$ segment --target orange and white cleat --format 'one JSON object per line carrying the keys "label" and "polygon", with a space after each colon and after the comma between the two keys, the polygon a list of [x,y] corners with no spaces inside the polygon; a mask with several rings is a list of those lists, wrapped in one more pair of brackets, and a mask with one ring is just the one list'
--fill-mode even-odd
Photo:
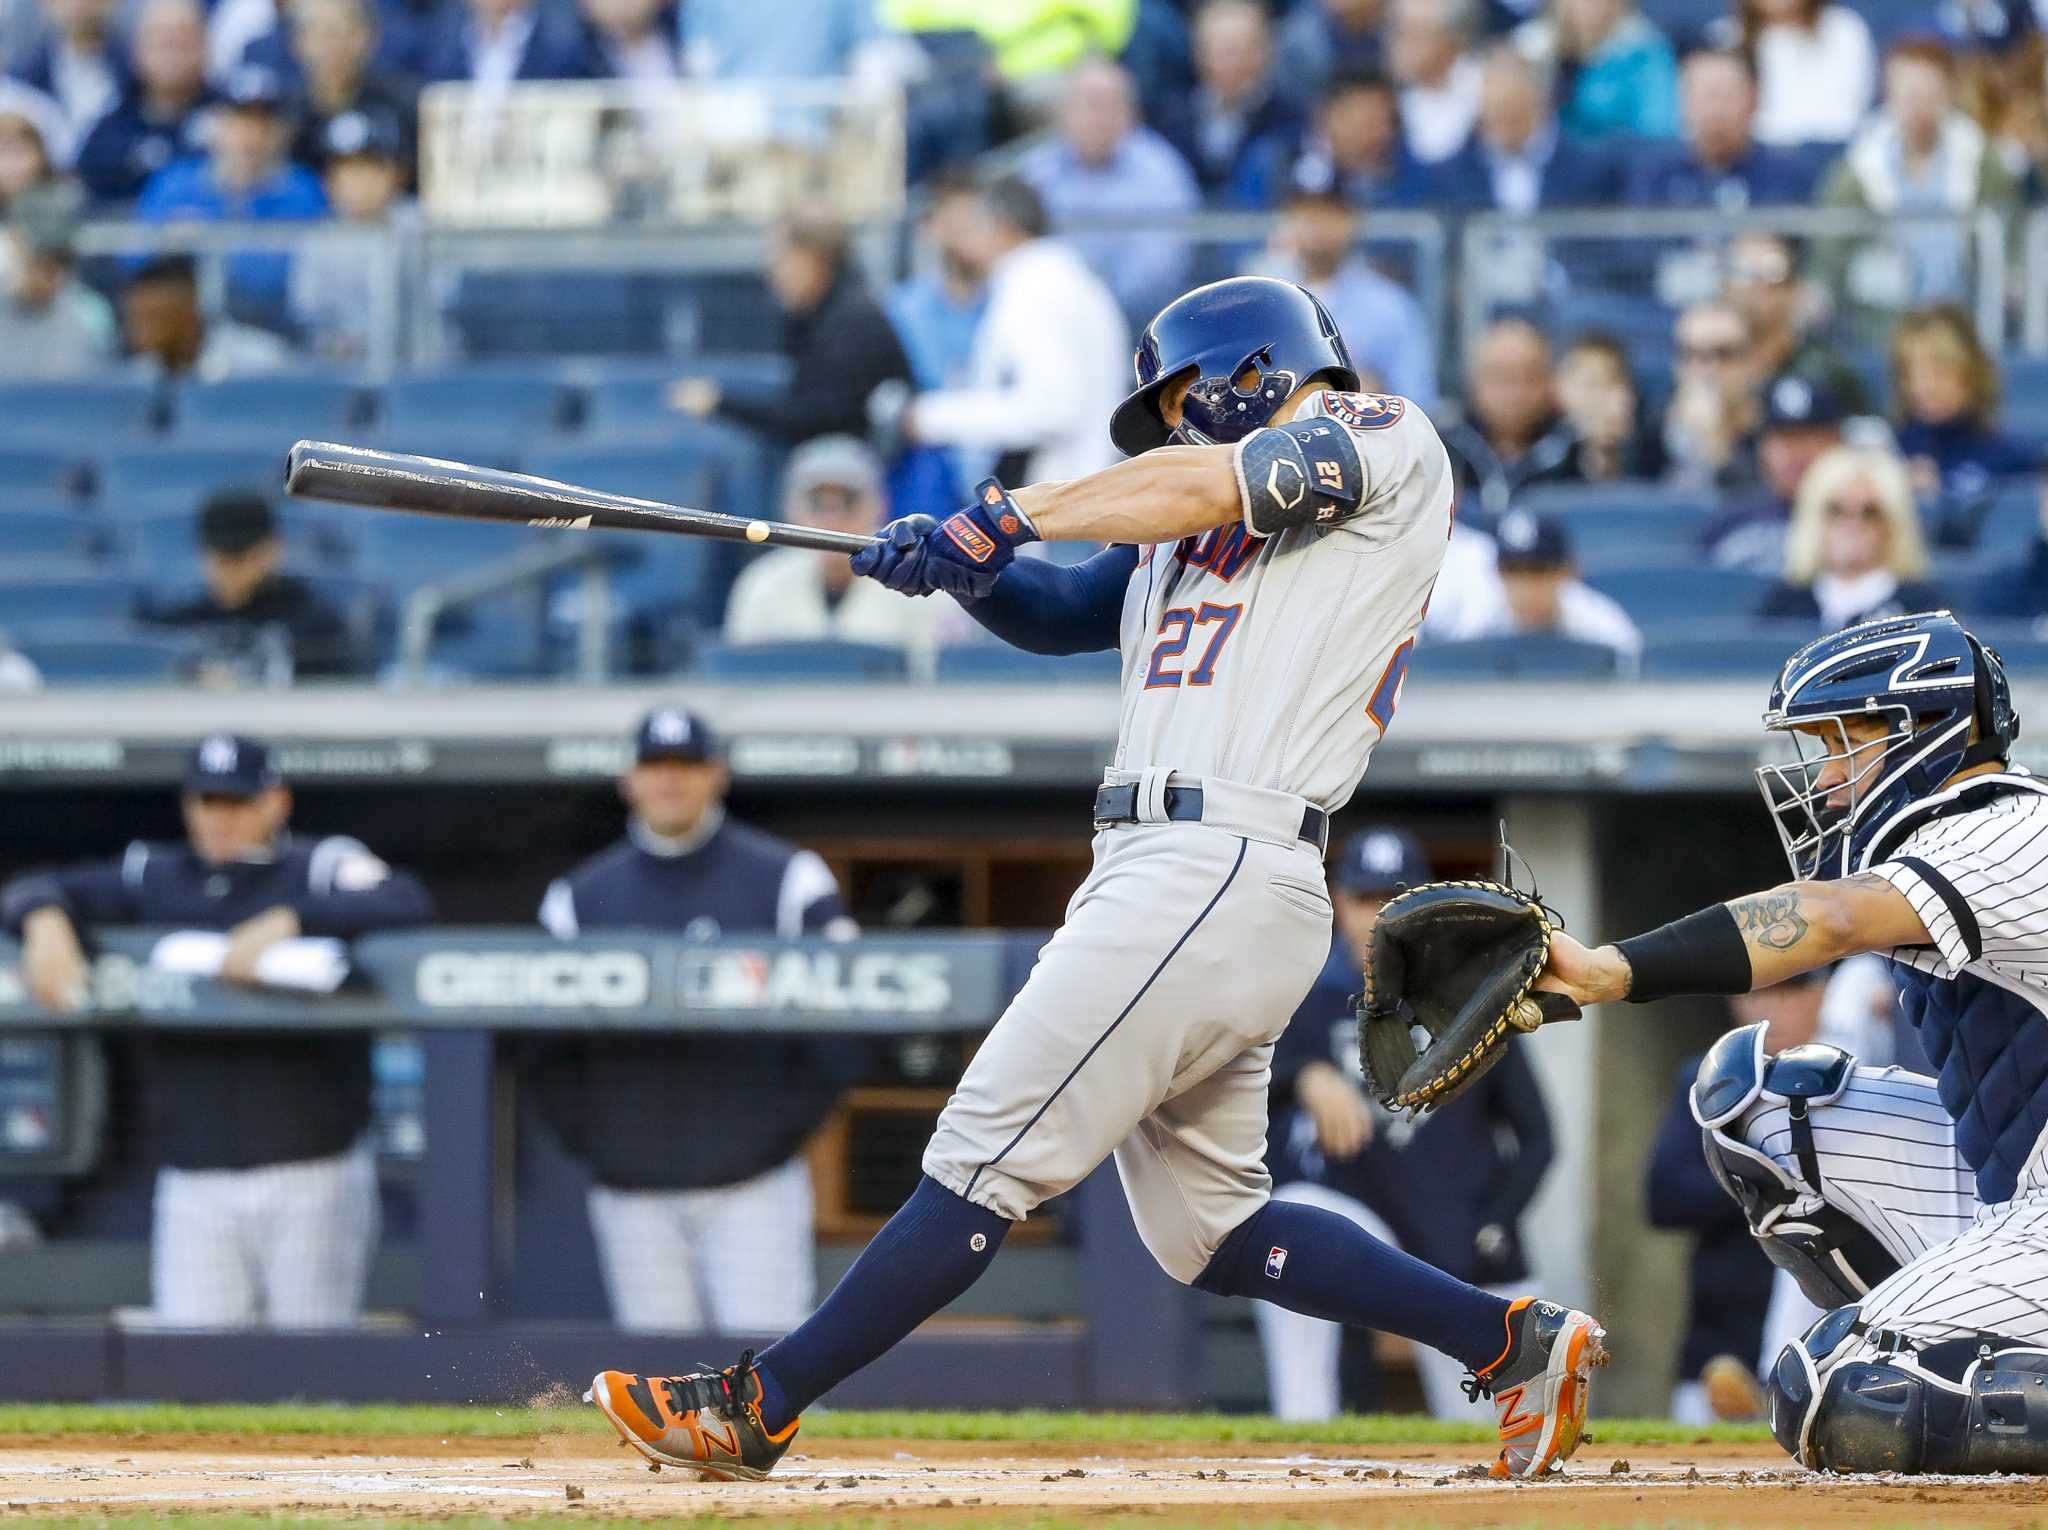
{"label": "orange and white cleat", "polygon": [[1507,1314],[1507,1339],[1500,1357],[1465,1381],[1468,1397],[1488,1396],[1496,1403],[1502,1452],[1489,1471],[1496,1478],[1536,1479],[1561,1466],[1579,1447],[1586,1417],[1592,1369],[1608,1364],[1604,1330],[1592,1316],[1527,1296],[1512,1303]]}
{"label": "orange and white cleat", "polygon": [[795,1438],[800,1420],[792,1420],[779,1432],[769,1433],[760,1415],[761,1384],[754,1370],[752,1351],[746,1351],[737,1364],[722,1371],[693,1373],[671,1377],[647,1377],[615,1371],[600,1371],[583,1397],[599,1408],[625,1442],[651,1463],[695,1470],[708,1476],[736,1480],[764,1479]]}

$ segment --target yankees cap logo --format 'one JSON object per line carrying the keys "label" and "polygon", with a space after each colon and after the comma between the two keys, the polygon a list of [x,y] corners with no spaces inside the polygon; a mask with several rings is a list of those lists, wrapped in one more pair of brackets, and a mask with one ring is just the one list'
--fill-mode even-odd
{"label": "yankees cap logo", "polygon": [[210,774],[228,774],[237,770],[239,763],[239,749],[235,739],[227,735],[212,735],[203,741],[198,752],[198,765],[201,770]]}
{"label": "yankees cap logo", "polygon": [[687,742],[690,736],[690,726],[688,718],[680,712],[673,709],[664,709],[653,713],[648,722],[647,728],[650,741],[673,745]]}

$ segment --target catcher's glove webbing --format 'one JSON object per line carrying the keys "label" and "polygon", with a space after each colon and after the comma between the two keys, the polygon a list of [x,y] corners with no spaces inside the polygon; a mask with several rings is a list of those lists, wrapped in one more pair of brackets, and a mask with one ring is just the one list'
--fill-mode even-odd
{"label": "catcher's glove webbing", "polygon": [[[1398,895],[1385,904],[1375,925],[1359,1008],[1361,1058],[1367,1087],[1387,1108],[1423,1112],[1446,1103],[1476,1080],[1504,1055],[1511,1030],[1532,1031],[1547,1021],[1577,1018],[1579,1007],[1561,994],[1535,991],[1532,985],[1547,963],[1552,935],[1560,923],[1536,898],[1498,882],[1467,880],[1426,883]],[[1418,1049],[1417,1029],[1426,1037]]]}

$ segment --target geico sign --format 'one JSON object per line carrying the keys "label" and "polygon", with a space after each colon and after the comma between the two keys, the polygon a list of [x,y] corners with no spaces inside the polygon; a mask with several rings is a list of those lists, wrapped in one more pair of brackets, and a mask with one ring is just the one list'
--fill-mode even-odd
{"label": "geico sign", "polygon": [[418,1001],[434,1008],[636,1008],[649,1002],[652,968],[643,954],[629,950],[499,951],[435,951],[419,960],[414,978]]}
{"label": "geico sign", "polygon": [[776,952],[729,949],[684,954],[680,959],[678,989],[681,1005],[700,1009],[920,1014],[943,1012],[952,1000],[952,988],[947,959],[943,954],[845,950],[787,950]]}

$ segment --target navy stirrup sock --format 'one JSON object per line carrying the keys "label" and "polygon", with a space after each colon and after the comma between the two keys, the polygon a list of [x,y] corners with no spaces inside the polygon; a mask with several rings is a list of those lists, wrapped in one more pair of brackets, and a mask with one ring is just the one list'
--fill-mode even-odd
{"label": "navy stirrup sock", "polygon": [[988,1266],[1011,1225],[1009,1220],[970,1202],[925,1176],[911,1197],[883,1227],[811,1317],[760,1355],[757,1365],[763,1390],[761,1415],[772,1434],[843,1379],[867,1365],[968,1289]]}
{"label": "navy stirrup sock", "polygon": [[1385,1243],[1340,1215],[1310,1206],[1272,1200],[1230,1234],[1194,1285],[1204,1291],[1260,1299],[1305,1315],[1401,1335],[1452,1356],[1476,1371],[1493,1362],[1503,1350],[1508,1302],[1453,1277]]}

